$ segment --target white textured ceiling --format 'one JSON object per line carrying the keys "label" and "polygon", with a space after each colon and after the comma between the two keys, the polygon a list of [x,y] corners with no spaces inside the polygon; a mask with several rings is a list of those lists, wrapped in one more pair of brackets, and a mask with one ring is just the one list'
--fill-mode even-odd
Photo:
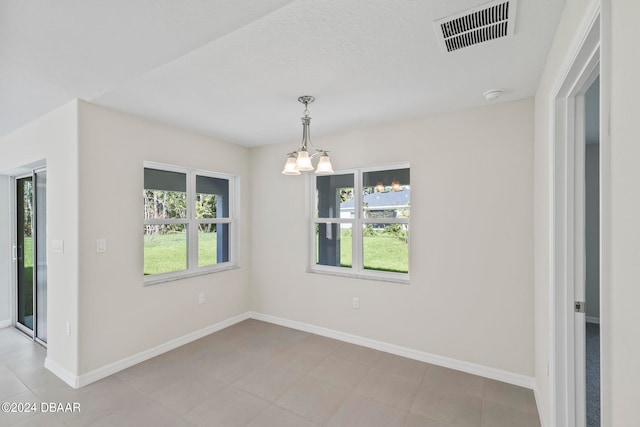
{"label": "white textured ceiling", "polygon": [[518,0],[515,36],[444,54],[437,44],[433,21],[482,4],[487,0],[51,0],[0,0],[0,137],[75,97],[247,146],[296,141],[301,135],[299,95],[313,94],[318,100],[310,106],[313,135],[322,134],[487,104],[481,93],[494,87],[506,90],[498,102],[533,97],[565,0]]}

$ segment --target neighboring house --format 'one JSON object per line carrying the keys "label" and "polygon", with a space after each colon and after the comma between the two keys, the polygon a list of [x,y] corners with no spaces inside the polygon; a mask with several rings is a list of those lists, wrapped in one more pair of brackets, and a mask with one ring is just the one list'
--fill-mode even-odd
{"label": "neighboring house", "polygon": [[[398,191],[376,192],[364,195],[365,217],[370,218],[395,218],[408,217],[408,212],[410,201],[411,190],[408,188]],[[340,218],[354,218],[354,199],[340,203]]]}

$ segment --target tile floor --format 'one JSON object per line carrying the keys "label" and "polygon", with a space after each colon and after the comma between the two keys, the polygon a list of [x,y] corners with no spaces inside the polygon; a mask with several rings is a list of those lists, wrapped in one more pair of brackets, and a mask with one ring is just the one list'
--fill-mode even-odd
{"label": "tile floor", "polygon": [[80,403],[80,413],[0,413],[0,426],[263,426],[267,427],[344,426],[420,426],[527,427],[540,425],[533,394],[530,390],[307,333],[255,320],[247,320],[77,390],[72,389],[44,368],[45,349],[27,340],[12,328],[0,329],[0,402],[34,402],[39,410],[41,402]]}

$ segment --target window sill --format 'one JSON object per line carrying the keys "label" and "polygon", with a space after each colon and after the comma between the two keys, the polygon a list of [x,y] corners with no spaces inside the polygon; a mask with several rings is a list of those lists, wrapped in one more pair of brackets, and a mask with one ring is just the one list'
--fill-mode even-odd
{"label": "window sill", "polygon": [[176,274],[162,275],[154,275],[144,276],[144,286],[154,285],[157,284],[175,281],[221,272],[241,268],[237,265],[233,264],[218,268],[209,268],[201,270],[197,270],[192,272],[188,272]]}
{"label": "window sill", "polygon": [[306,272],[308,273],[334,276],[352,278],[368,280],[374,281],[396,283],[410,285],[410,279],[407,274],[406,278],[401,277],[385,276],[374,274],[362,274],[343,272],[332,270],[321,270],[317,269],[307,268]]}

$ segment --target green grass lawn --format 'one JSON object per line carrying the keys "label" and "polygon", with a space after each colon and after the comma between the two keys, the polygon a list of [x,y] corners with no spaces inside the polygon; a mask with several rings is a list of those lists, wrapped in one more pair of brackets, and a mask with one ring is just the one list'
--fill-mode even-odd
{"label": "green grass lawn", "polygon": [[[174,233],[162,235],[144,235],[144,275],[157,274],[185,270],[187,267],[187,239],[185,233]],[[199,237],[198,266],[216,265],[217,255],[217,248],[216,233],[204,233],[200,232]]]}
{"label": "green grass lawn", "polygon": [[22,318],[17,320],[22,321],[24,320],[24,316],[29,316],[33,314],[33,271],[34,267],[33,250],[33,241],[32,237],[25,237],[23,243],[24,251],[23,258],[24,266],[23,275],[18,271],[19,277],[23,285],[20,288],[19,303],[20,301],[19,314]]}
{"label": "green grass lawn", "polygon": [[[185,270],[187,266],[186,236],[183,232],[163,235],[144,236],[144,275],[157,274]],[[380,234],[373,236],[365,236],[363,243],[364,263],[365,269],[408,273],[408,244],[402,240],[394,236]],[[215,265],[217,261],[217,250],[216,233],[199,233],[199,266]],[[351,233],[343,230],[341,241],[341,267],[351,267],[352,261],[351,247],[352,243]]]}
{"label": "green grass lawn", "polygon": [[[408,244],[395,236],[383,235],[378,235],[369,237],[365,236],[363,242],[364,269],[373,270],[408,273]],[[352,263],[352,238],[350,234],[343,231],[340,244],[341,254],[340,265],[346,267],[351,267]]]}

